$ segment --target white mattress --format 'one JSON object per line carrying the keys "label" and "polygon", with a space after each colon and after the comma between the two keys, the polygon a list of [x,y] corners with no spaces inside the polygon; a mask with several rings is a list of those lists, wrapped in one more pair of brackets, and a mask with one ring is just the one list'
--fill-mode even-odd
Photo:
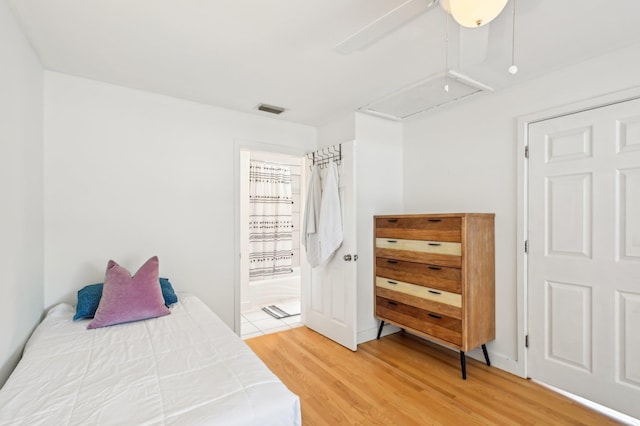
{"label": "white mattress", "polygon": [[139,425],[299,425],[301,421],[299,398],[288,390],[240,338],[231,331],[208,307],[195,296],[181,295],[180,302],[171,307],[171,315],[149,320],[92,330],[85,329],[89,320],[73,321],[74,308],[61,303],[50,310],[25,347],[23,358],[0,392],[0,425],[92,425],[96,424]]}

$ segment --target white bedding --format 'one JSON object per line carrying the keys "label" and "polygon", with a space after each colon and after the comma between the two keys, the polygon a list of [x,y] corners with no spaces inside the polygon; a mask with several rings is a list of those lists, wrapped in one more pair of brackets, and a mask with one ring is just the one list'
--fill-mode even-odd
{"label": "white bedding", "polygon": [[92,330],[85,329],[89,320],[73,321],[74,308],[64,303],[52,308],[26,345],[23,358],[0,392],[0,425],[91,425],[95,424],[138,425],[299,425],[301,421],[299,398],[288,390],[240,338],[231,331],[208,307],[195,296],[181,295],[179,302],[171,307],[171,314],[160,318]]}

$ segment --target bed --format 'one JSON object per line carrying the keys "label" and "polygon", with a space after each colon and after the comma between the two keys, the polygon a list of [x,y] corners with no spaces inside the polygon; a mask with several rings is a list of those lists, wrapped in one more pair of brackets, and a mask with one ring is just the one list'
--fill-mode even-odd
{"label": "bed", "polygon": [[301,421],[299,398],[280,381],[237,335],[232,332],[196,295],[180,294],[178,302],[170,307],[170,315],[147,320],[88,330],[88,320],[72,321],[75,312],[72,305],[60,304],[51,308],[26,345],[22,359],[0,392],[0,425],[87,425],[91,424],[144,425],[299,425]]}

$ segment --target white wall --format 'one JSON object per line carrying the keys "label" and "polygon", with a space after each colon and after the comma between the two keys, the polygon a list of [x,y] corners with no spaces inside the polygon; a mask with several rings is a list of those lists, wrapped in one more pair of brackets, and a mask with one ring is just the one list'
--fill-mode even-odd
{"label": "white wall", "polygon": [[318,128],[318,147],[327,147],[347,141],[355,140],[355,127],[356,123],[354,113],[350,113],[343,116],[338,117]]}
{"label": "white wall", "polygon": [[355,182],[357,229],[357,253],[358,307],[357,326],[359,343],[376,338],[378,323],[374,316],[373,237],[373,215],[402,213],[403,205],[402,180],[403,127],[402,123],[355,112],[356,164]]}
{"label": "white wall", "polygon": [[0,268],[2,272],[0,322],[2,329],[0,333],[0,386],[2,386],[20,357],[23,345],[43,313],[43,191],[42,170],[43,152],[42,85],[43,71],[38,59],[23,35],[5,1],[0,1],[0,101]]}
{"label": "white wall", "polygon": [[254,140],[277,146],[316,146],[316,129],[271,118],[241,113],[47,71],[45,77],[45,278],[45,307],[61,301],[74,302],[77,289],[86,284],[102,281],[107,261],[112,258],[134,272],[149,256],[158,255],[160,260],[160,275],[170,278],[176,290],[193,292],[199,296],[230,326],[234,326],[235,290],[235,214],[234,179],[239,161],[234,140]]}
{"label": "white wall", "polygon": [[404,154],[404,202],[407,213],[430,212],[496,212],[496,340],[488,345],[495,364],[510,371],[523,373],[523,360],[518,358],[518,329],[516,256],[520,249],[517,244],[518,205],[516,184],[518,161],[523,161],[517,155],[517,117],[539,111],[631,87],[640,85],[640,47],[636,46],[557,71],[507,90],[484,96],[473,97],[462,103],[405,122]]}

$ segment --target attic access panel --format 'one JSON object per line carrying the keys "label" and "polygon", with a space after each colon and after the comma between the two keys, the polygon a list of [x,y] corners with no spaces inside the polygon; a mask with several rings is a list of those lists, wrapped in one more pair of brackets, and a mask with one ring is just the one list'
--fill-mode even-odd
{"label": "attic access panel", "polygon": [[[444,105],[451,103],[483,91],[493,91],[492,88],[455,71],[450,71],[446,74],[441,72],[404,88],[360,108],[360,111],[397,119],[404,119],[416,114]],[[445,90],[445,85],[448,85],[448,91]]]}

